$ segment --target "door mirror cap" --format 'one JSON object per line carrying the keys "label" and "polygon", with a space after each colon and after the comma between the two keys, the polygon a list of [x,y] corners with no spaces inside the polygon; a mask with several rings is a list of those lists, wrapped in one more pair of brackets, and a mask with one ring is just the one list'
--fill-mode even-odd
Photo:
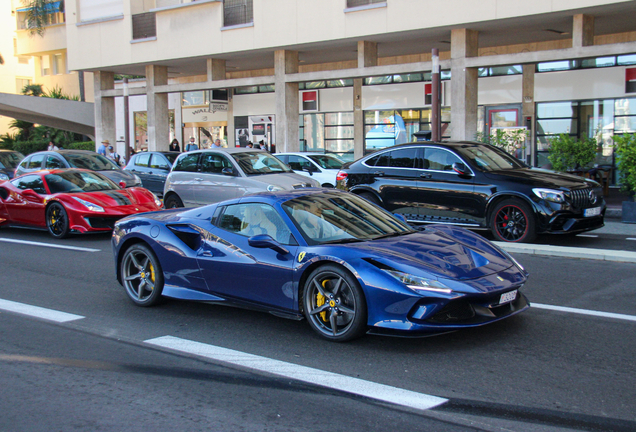
{"label": "door mirror cap", "polygon": [[453,163],[452,168],[455,172],[461,175],[467,176],[471,176],[471,172],[468,168],[464,163],[456,162],[457,163]]}
{"label": "door mirror cap", "polygon": [[254,236],[253,236],[248,239],[248,244],[253,247],[258,248],[269,248],[274,250],[284,255],[290,252],[281,245],[269,235],[265,234],[259,234]]}
{"label": "door mirror cap", "polygon": [[401,221],[405,223],[407,223],[407,221],[406,217],[402,214],[397,213],[393,213],[393,216],[400,220]]}
{"label": "door mirror cap", "polygon": [[122,180],[118,182],[118,185],[123,189],[127,187],[126,181]]}
{"label": "door mirror cap", "polygon": [[234,171],[233,169],[229,167],[226,167],[222,169],[222,174],[228,176],[235,176]]}

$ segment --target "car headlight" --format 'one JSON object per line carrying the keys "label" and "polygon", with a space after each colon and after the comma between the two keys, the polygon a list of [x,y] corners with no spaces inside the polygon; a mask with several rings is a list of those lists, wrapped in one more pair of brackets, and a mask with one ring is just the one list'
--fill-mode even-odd
{"label": "car headlight", "polygon": [[0,172],[0,180],[9,180],[9,179],[8,175],[2,172]]}
{"label": "car headlight", "polygon": [[77,197],[72,197],[81,204],[85,206],[88,210],[96,212],[105,212],[104,208],[100,206],[85,200],[81,199]]}
{"label": "car headlight", "polygon": [[561,203],[565,202],[565,196],[564,192],[552,189],[534,188],[533,191],[539,198],[549,201],[557,203]]}
{"label": "car headlight", "polygon": [[268,191],[272,192],[276,191],[280,191],[285,190],[285,189],[279,186],[275,185],[268,185],[267,190]]}
{"label": "car headlight", "polygon": [[151,193],[154,199],[156,206],[160,207],[162,206],[162,202],[152,191]]}
{"label": "car headlight", "polygon": [[434,292],[450,294],[452,290],[438,280],[411,275],[403,272],[392,270],[384,270],[389,274],[404,284],[409,288],[417,292],[422,291]]}

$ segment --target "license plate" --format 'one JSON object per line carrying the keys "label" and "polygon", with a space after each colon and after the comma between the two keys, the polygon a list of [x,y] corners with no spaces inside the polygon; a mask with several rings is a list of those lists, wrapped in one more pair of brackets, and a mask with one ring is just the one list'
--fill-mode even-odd
{"label": "license plate", "polygon": [[601,207],[598,207],[594,208],[589,208],[584,210],[584,217],[591,217],[599,215],[601,212]]}
{"label": "license plate", "polygon": [[502,304],[510,302],[515,300],[517,295],[518,290],[514,290],[503,294],[502,293],[499,304]]}

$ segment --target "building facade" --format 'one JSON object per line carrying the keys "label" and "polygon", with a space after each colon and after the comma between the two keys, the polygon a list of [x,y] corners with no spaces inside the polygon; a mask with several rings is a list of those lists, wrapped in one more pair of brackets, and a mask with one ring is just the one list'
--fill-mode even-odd
{"label": "building facade", "polygon": [[[191,136],[202,146],[219,137],[229,146],[261,141],[278,151],[326,151],[350,160],[380,147],[413,140],[413,132],[430,129],[432,48],[440,49],[441,88],[443,136],[455,140],[474,139],[478,132],[487,133],[494,129],[527,129],[530,135],[521,156],[534,165],[546,165],[547,138],[561,132],[577,136],[595,134],[603,143],[603,156],[612,163],[611,136],[636,130],[636,96],[633,83],[636,77],[636,1],[544,0],[530,3],[518,0],[451,0],[444,2],[425,0],[266,0],[78,0],[65,2],[66,68],[94,74],[96,139],[123,140],[127,110],[129,145],[139,148],[166,149],[173,137],[186,142]],[[119,75],[145,77],[124,87],[118,79]],[[30,54],[57,53],[57,48],[46,51],[29,50]]]}

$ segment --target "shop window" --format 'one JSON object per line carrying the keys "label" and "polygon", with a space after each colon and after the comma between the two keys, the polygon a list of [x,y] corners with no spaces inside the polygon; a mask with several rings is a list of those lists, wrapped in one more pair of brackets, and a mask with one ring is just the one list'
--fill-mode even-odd
{"label": "shop window", "polygon": [[40,56],[41,74],[42,76],[46,76],[51,75],[51,60],[50,55],[42,55],[44,56]]}
{"label": "shop window", "polygon": [[351,79],[341,79],[337,80],[330,80],[326,81],[326,86],[330,88],[339,87],[348,87],[353,86],[353,80]]}
{"label": "shop window", "polygon": [[423,74],[419,73],[415,73],[413,74],[406,74],[394,75],[392,76],[393,80],[394,83],[413,82],[423,81]]}
{"label": "shop window", "polygon": [[627,55],[617,56],[617,64],[620,65],[629,65],[636,64],[636,54],[631,54]]}
{"label": "shop window", "polygon": [[371,5],[376,4],[380,4],[385,3],[388,1],[386,0],[347,0],[347,8],[352,8]]}
{"label": "shop window", "polygon": [[609,57],[602,57],[589,59],[585,59],[581,60],[581,67],[584,68],[607,67],[616,65],[616,57],[613,56]]}
{"label": "shop window", "polygon": [[576,69],[578,66],[578,60],[561,60],[563,61],[558,61],[539,63],[537,65],[537,72],[541,72],[558,71]]}
{"label": "shop window", "polygon": [[195,91],[191,92],[182,92],[182,106],[204,106],[209,104],[208,93],[207,91]]}
{"label": "shop window", "polygon": [[369,77],[364,79],[364,85],[372,85],[385,84],[389,84],[393,82],[393,77],[391,76],[381,76],[377,77]]}
{"label": "shop window", "polygon": [[248,24],[253,22],[253,0],[224,0],[224,26],[226,27],[244,24]]}

